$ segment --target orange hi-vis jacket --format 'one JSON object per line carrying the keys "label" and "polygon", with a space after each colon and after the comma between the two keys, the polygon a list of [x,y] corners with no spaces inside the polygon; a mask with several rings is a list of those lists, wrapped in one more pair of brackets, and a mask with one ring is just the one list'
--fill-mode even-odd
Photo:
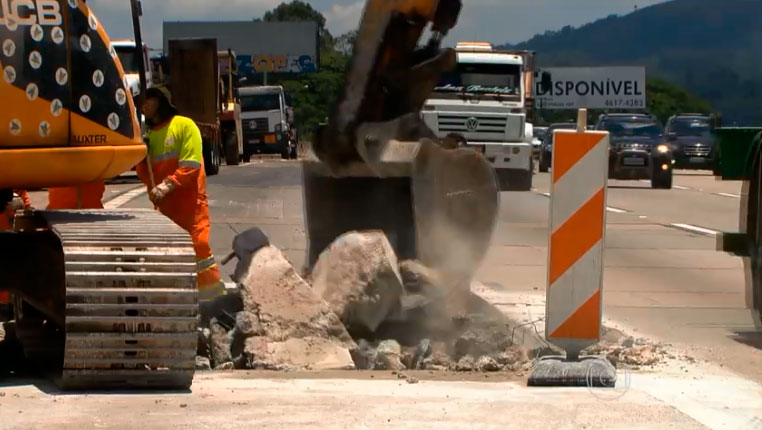
{"label": "orange hi-vis jacket", "polygon": [[[201,300],[210,300],[225,293],[225,288],[209,244],[210,222],[206,189],[206,176],[203,168],[202,147],[202,138],[199,128],[191,119],[177,115],[167,122],[151,128],[148,134],[150,155],[154,177],[157,185],[167,179],[173,183],[175,187],[158,205],[158,209],[182,228],[189,232],[193,241],[197,263],[197,283]],[[140,163],[136,168],[137,173],[143,183],[151,189],[150,178],[145,163]]]}

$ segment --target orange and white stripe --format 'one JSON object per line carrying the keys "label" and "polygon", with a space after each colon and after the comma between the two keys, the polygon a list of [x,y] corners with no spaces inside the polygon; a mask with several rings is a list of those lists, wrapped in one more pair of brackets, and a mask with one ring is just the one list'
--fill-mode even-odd
{"label": "orange and white stripe", "polygon": [[586,347],[597,343],[600,337],[602,303],[601,298],[609,144],[608,132],[579,132],[560,130],[555,132],[553,152],[548,278],[546,306],[546,339],[573,355]]}

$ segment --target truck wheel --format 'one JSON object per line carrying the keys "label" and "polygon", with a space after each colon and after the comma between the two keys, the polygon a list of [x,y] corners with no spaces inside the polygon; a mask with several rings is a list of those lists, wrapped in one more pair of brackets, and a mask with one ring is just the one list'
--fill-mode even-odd
{"label": "truck wheel", "polygon": [[204,151],[203,155],[204,161],[204,166],[206,175],[211,176],[218,174],[220,165],[220,159],[219,148],[212,143],[208,141],[204,143]]}
{"label": "truck wheel", "polygon": [[232,166],[239,165],[241,160],[238,143],[237,136],[235,133],[230,133],[227,137],[225,143],[225,161],[227,165]]}
{"label": "truck wheel", "polygon": [[540,156],[539,165],[539,169],[538,167],[539,172],[543,173],[547,173],[549,170],[549,164],[545,161],[544,157]]}
{"label": "truck wheel", "polygon": [[673,175],[671,170],[666,172],[661,172],[654,174],[651,183],[653,189],[672,189]]}
{"label": "truck wheel", "polygon": [[290,153],[290,159],[295,160],[298,158],[298,147],[297,145],[293,145],[291,148]]}
{"label": "truck wheel", "polygon": [[282,151],[281,156],[283,160],[288,160],[290,157],[290,152],[291,154],[290,147],[291,146],[288,146]]}
{"label": "truck wheel", "polygon": [[249,163],[251,159],[251,154],[245,151],[244,150],[244,154],[242,156],[242,161],[245,163]]}

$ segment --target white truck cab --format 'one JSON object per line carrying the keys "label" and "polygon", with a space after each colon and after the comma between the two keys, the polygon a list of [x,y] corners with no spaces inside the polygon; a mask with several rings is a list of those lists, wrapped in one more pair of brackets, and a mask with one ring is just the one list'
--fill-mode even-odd
{"label": "white truck cab", "polygon": [[533,172],[532,143],[527,137],[526,104],[527,89],[525,80],[524,57],[512,53],[495,51],[490,44],[478,42],[462,42],[457,45],[457,69],[444,74],[431,97],[426,102],[422,112],[423,121],[441,138],[454,135],[482,153],[495,168],[502,191],[527,191],[531,189]]}
{"label": "white truck cab", "polygon": [[[139,60],[136,54],[136,44],[134,40],[120,40],[116,41],[112,41],[112,45],[122,65],[128,85],[134,97],[141,93],[139,69]],[[143,42],[143,53],[146,77],[147,87],[150,88],[153,83],[153,76],[151,68],[151,63],[149,55],[149,47]]]}
{"label": "white truck cab", "polygon": [[283,87],[279,86],[240,87],[238,91],[241,108],[241,118],[243,133],[244,160],[248,160],[254,154],[281,154],[284,159],[296,158],[297,152],[295,139],[292,132],[293,120],[293,114],[287,102],[287,98]]}

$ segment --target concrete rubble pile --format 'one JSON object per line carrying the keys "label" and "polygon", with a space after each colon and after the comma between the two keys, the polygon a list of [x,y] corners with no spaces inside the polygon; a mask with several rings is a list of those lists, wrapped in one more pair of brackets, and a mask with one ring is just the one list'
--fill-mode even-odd
{"label": "concrete rubble pile", "polygon": [[222,314],[201,323],[197,369],[327,370],[332,369],[407,370],[412,369],[478,371],[519,370],[528,368],[531,353],[511,343],[511,331],[499,315],[485,315],[483,303],[473,304],[475,297],[466,297],[459,306],[453,307],[443,283],[434,271],[415,261],[399,262],[386,236],[380,232],[350,232],[339,238],[322,253],[309,276],[311,286],[299,275],[278,249],[269,244],[253,252],[247,271],[240,281],[240,297],[231,298]]}
{"label": "concrete rubble pile", "polygon": [[626,335],[618,330],[603,326],[603,335],[599,343],[583,351],[584,354],[605,356],[613,365],[621,367],[624,366],[636,369],[643,366],[653,366],[661,363],[671,356],[666,345],[660,343],[656,344],[650,342],[644,338],[634,338]]}
{"label": "concrete rubble pile", "polygon": [[[344,369],[387,370],[426,370],[472,372],[508,371],[522,373],[530,370],[532,361],[537,356],[555,352],[547,348],[517,345],[513,340],[522,338],[500,312],[477,296],[467,292],[456,294],[436,272],[417,261],[399,261],[388,239],[381,231],[349,232],[334,241],[321,255],[305,281],[281,253],[259,233],[258,245],[250,247],[251,257],[244,260],[245,270],[237,269],[241,295],[229,297],[223,313],[208,321],[201,320],[197,369],[333,370]],[[663,352],[656,346],[626,338],[621,332],[605,329],[606,335],[600,344],[590,349],[586,353],[606,355],[612,362],[635,366],[651,365],[660,361]]]}

